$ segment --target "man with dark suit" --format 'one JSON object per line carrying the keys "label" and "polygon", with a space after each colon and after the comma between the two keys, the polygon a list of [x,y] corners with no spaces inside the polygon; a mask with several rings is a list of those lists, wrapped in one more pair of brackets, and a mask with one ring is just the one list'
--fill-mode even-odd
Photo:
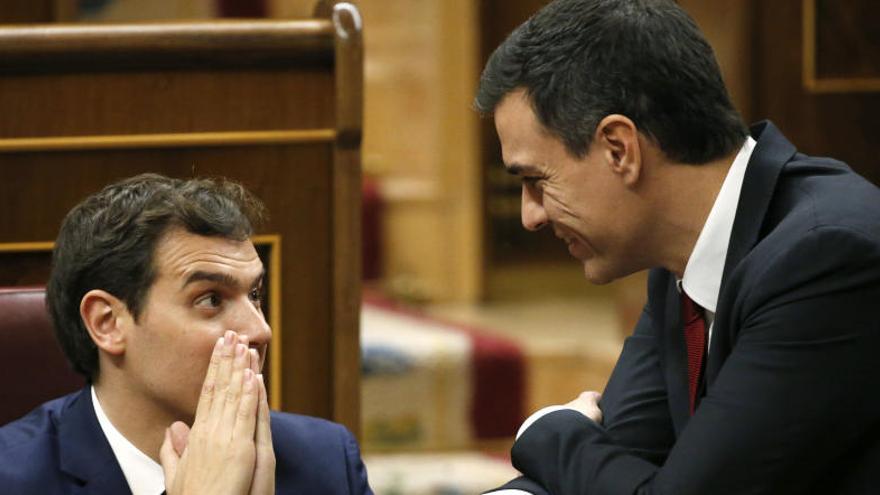
{"label": "man with dark suit", "polygon": [[615,494],[725,494],[874,493],[880,485],[880,389],[880,316],[874,307],[880,299],[880,191],[840,161],[803,155],[768,121],[747,130],[729,100],[712,51],[693,21],[671,0],[555,0],[516,30],[492,55],[482,75],[476,106],[483,114],[493,114],[507,171],[522,178],[522,222],[531,231],[550,225],[595,284],[649,268],[648,303],[602,394],[587,391],[570,403],[540,410],[523,423],[512,450],[513,464],[525,475],[490,493]]}
{"label": "man with dark suit", "polygon": [[187,495],[202,493],[259,494],[278,493],[371,494],[357,444],[345,427],[320,419],[269,411],[261,370],[271,333],[260,308],[264,268],[249,238],[262,215],[263,205],[239,184],[223,180],[177,180],[147,173],[112,185],[84,200],[66,216],[56,243],[46,302],[61,346],[75,369],[87,377],[90,385],[80,391],[49,402],[0,429],[0,491],[7,493],[117,493]]}

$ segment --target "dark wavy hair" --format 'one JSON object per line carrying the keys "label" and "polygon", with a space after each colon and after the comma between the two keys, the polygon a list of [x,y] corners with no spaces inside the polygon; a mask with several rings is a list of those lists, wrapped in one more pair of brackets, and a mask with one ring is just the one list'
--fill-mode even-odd
{"label": "dark wavy hair", "polygon": [[195,234],[241,240],[249,238],[266,213],[263,204],[240,184],[226,179],[175,179],[153,174],[144,174],[117,182],[90,196],[72,209],[64,219],[52,254],[52,267],[47,289],[47,306],[58,341],[75,370],[92,382],[98,373],[98,354],[80,316],[80,302],[87,292],[94,289],[104,290],[123,301],[136,320],[140,314],[156,273],[153,257],[159,238],[171,228],[179,227]]}
{"label": "dark wavy hair", "polygon": [[587,152],[598,123],[608,114],[622,114],[631,119],[642,133],[653,139],[669,159],[692,164],[704,163],[731,153],[741,146],[747,134],[747,128],[731,102],[711,48],[692,19],[672,0],[556,0],[546,6],[514,31],[492,54],[481,76],[475,107],[484,115],[492,114],[505,95],[518,88],[524,88],[541,123],[563,142],[573,156],[581,157]]}

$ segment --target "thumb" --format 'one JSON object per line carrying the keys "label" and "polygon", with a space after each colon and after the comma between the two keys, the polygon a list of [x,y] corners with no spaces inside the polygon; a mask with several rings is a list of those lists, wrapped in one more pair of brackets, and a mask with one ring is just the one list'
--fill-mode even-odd
{"label": "thumb", "polygon": [[170,428],[166,428],[165,433],[164,440],[160,448],[159,456],[165,478],[165,488],[173,486],[174,478],[180,458],[180,456],[176,451],[172,441],[172,437]]}
{"label": "thumb", "polygon": [[169,434],[173,447],[176,452],[178,457],[182,456],[188,443],[188,438],[190,431],[190,429],[184,422],[178,421],[172,424],[169,429]]}

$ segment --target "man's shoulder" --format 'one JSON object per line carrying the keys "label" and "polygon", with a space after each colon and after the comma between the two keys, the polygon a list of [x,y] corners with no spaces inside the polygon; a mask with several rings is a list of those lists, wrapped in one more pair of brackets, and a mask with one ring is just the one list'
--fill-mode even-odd
{"label": "man's shoulder", "polygon": [[75,393],[46,402],[24,416],[0,427],[0,458],[4,458],[11,452],[55,436],[57,432],[58,421],[68,404],[79,393]]}
{"label": "man's shoulder", "polygon": [[301,493],[306,492],[327,493],[366,494],[370,492],[357,443],[350,431],[342,425],[324,419],[288,413],[273,412],[271,418],[272,435],[276,458],[276,477],[278,493]]}
{"label": "man's shoulder", "polygon": [[342,425],[325,419],[298,414],[273,411],[271,415],[271,426],[274,439],[294,440],[298,442],[303,442],[316,448],[323,448],[335,446],[341,447],[351,436],[350,432]]}
{"label": "man's shoulder", "polygon": [[42,404],[23,417],[0,427],[0,483],[7,488],[15,490],[40,487],[44,488],[55,479],[53,474],[58,468],[59,463],[58,442],[58,432],[59,422],[65,411],[79,393],[75,393]]}
{"label": "man's shoulder", "polygon": [[833,159],[796,154],[784,167],[769,214],[767,226],[799,224],[800,228],[812,230],[837,227],[858,231],[876,239],[880,233],[880,209],[873,207],[880,202],[880,189],[842,162]]}

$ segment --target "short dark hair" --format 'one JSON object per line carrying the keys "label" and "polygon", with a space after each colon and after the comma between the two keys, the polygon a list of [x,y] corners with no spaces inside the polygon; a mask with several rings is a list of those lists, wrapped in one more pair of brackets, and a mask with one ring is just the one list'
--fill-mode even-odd
{"label": "short dark hair", "polygon": [[87,292],[94,289],[104,290],[123,301],[136,320],[140,313],[156,274],[153,257],[158,241],[169,229],[177,227],[198,235],[215,236],[243,241],[253,234],[254,229],[264,216],[265,209],[261,202],[241,185],[226,179],[174,179],[155,174],[143,174],[117,182],[90,196],[72,209],[64,219],[52,254],[52,267],[47,289],[47,306],[58,341],[75,370],[92,382],[98,373],[98,352],[80,317],[80,302]]}
{"label": "short dark hair", "polygon": [[731,102],[711,48],[692,19],[673,0],[556,0],[546,6],[514,31],[492,54],[482,74],[474,106],[485,115],[493,113],[502,99],[513,90],[524,88],[540,122],[562,141],[573,156],[581,157],[587,152],[598,123],[609,114],[622,114],[631,119],[641,132],[655,141],[667,157],[685,163],[705,163],[739,149],[747,135],[747,128]]}

